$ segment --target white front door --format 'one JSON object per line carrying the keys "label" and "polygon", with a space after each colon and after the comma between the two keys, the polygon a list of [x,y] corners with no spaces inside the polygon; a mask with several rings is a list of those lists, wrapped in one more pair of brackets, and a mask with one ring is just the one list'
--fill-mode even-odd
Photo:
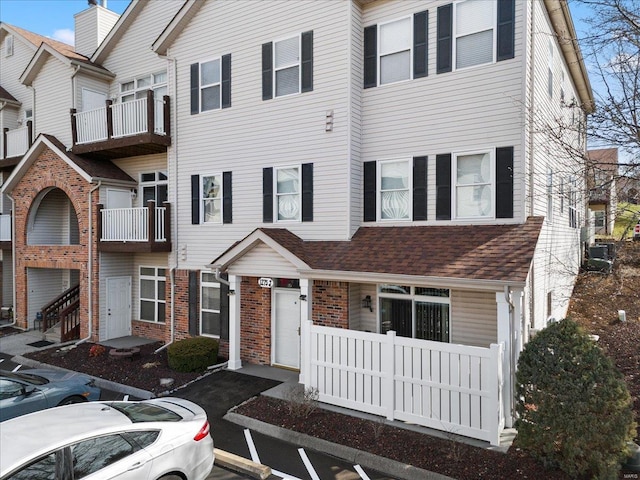
{"label": "white front door", "polygon": [[125,208],[132,208],[132,196],[130,190],[114,189],[106,189],[106,209]]}
{"label": "white front door", "polygon": [[297,289],[280,289],[276,288],[274,291],[274,297],[272,347],[272,359],[274,364],[299,369],[300,365],[300,321],[301,317],[299,296],[301,291]]}
{"label": "white front door", "polygon": [[90,111],[96,109],[105,107],[106,103],[107,95],[106,93],[98,92],[84,88],[82,90],[82,112]]}
{"label": "white front door", "polygon": [[106,339],[118,338],[131,335],[131,277],[110,277],[106,279],[106,306],[107,310],[106,315]]}

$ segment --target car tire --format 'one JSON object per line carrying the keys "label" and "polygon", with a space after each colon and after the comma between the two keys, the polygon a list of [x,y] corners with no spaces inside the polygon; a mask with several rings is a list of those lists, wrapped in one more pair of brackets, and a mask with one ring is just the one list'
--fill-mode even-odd
{"label": "car tire", "polygon": [[175,474],[171,474],[160,477],[158,480],[182,480],[184,479],[180,476]]}
{"label": "car tire", "polygon": [[75,396],[71,396],[64,399],[58,403],[58,406],[68,405],[77,403],[81,403],[87,401],[84,397],[77,395],[73,395]]}

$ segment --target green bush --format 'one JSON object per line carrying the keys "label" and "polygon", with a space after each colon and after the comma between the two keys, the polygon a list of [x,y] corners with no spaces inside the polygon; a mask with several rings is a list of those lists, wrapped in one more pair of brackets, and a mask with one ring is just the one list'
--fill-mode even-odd
{"label": "green bush", "polygon": [[516,444],[549,467],[557,467],[574,477],[588,475],[597,478],[616,478],[621,462],[628,454],[627,442],[633,439],[635,431],[631,397],[622,376],[595,342],[573,321],[566,319],[550,325],[535,336],[526,346],[519,358],[516,379],[516,410],[519,417],[516,425],[518,432]]}
{"label": "green bush", "polygon": [[167,349],[169,367],[174,370],[181,372],[196,372],[205,370],[209,366],[215,364],[217,361],[219,341],[215,339],[206,337],[194,337],[178,341],[170,345]]}

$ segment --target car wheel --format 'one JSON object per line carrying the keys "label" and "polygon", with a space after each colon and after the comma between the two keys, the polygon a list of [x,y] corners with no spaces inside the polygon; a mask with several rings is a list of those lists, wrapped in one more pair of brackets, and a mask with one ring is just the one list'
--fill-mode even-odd
{"label": "car wheel", "polygon": [[68,405],[72,404],[85,402],[86,400],[85,398],[81,396],[75,395],[76,396],[71,396],[64,399],[60,402],[59,402],[58,406]]}
{"label": "car wheel", "polygon": [[171,474],[160,477],[158,480],[182,480],[184,479],[180,476],[175,474]]}

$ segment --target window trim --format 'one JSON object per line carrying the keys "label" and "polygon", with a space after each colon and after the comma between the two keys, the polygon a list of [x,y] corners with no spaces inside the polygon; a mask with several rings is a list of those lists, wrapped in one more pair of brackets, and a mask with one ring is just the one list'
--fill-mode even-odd
{"label": "window trim", "polygon": [[211,309],[205,309],[203,305],[202,298],[204,298],[203,291],[204,288],[217,288],[220,292],[220,297],[222,294],[222,284],[219,282],[209,282],[204,280],[204,274],[215,275],[215,271],[203,270],[200,273],[200,285],[199,290],[201,302],[200,303],[198,325],[198,329],[199,335],[219,339],[221,335],[216,335],[203,332],[202,324],[203,316],[203,312],[218,313],[220,317],[220,323],[221,321],[220,329],[222,334],[222,299],[220,299],[220,310],[216,311]]}
{"label": "window trim", "polygon": [[5,41],[4,56],[6,57],[10,57],[14,55],[14,46],[15,42],[14,35],[10,34],[5,37]]}
{"label": "window trim", "polygon": [[[280,37],[272,41],[273,48],[272,59],[272,99],[301,94],[302,92],[302,31],[296,34]],[[297,38],[298,42],[298,56],[297,63],[292,63],[280,68],[276,68],[276,59],[277,53],[276,44],[283,41],[294,39],[292,38]],[[283,70],[291,68],[297,66],[298,68],[298,78],[297,91],[281,95],[277,95],[277,72]]]}
{"label": "window trim", "polygon": [[[159,89],[164,87],[168,89],[168,74],[167,69],[163,71],[158,71],[143,75],[136,76],[128,80],[119,82],[119,87],[117,97],[119,102],[123,103],[129,101],[138,100],[137,94],[151,89],[154,93]],[[151,80],[148,86],[141,87],[137,87],[138,81],[146,78]],[[154,83],[155,75],[165,74],[165,81],[162,83]],[[134,83],[133,89],[129,90],[123,91],[123,86],[132,82]],[[123,97],[133,96],[133,98],[129,100],[123,100]]]}
{"label": "window trim", "polygon": [[[224,200],[224,189],[223,172],[215,172],[217,173],[203,174],[199,174],[200,210],[200,223],[204,225],[219,225],[223,223],[224,205],[223,198]],[[206,177],[219,177],[220,185],[219,190],[219,194],[217,198],[220,202],[220,221],[205,221],[205,200],[210,199],[209,196],[205,198],[203,190],[203,179]]]}
{"label": "window trim", "polygon": [[[412,311],[412,339],[416,339],[416,334],[417,328],[416,324],[415,307],[416,301],[421,302],[425,302],[441,304],[445,304],[449,306],[449,321],[448,336],[447,340],[441,343],[451,343],[452,330],[451,326],[452,312],[452,289],[429,286],[415,285],[408,285],[410,288],[410,293],[406,294],[400,293],[395,293],[381,292],[381,288],[385,285],[394,285],[392,284],[377,284],[376,288],[378,304],[377,325],[377,333],[382,334],[382,324],[380,302],[381,298],[387,298],[403,300],[410,300],[412,304],[411,313]],[[446,297],[419,295],[415,293],[416,288],[430,288],[444,290],[448,290],[449,295]]]}
{"label": "window trim", "polygon": [[[378,87],[388,85],[396,84],[413,80],[414,76],[414,40],[414,15],[400,17],[384,22],[378,23],[377,26],[376,51],[377,85]],[[382,83],[381,78],[382,73],[381,68],[381,59],[383,55],[381,51],[381,47],[382,37],[381,30],[383,26],[393,23],[402,21],[407,19],[409,23],[409,46],[408,50],[399,50],[385,53],[384,56],[391,55],[406,51],[409,51],[409,77],[405,79],[391,82]]]}
{"label": "window trim", "polygon": [[[496,147],[492,147],[484,149],[478,149],[455,152],[451,152],[451,182],[452,190],[451,194],[452,200],[452,210],[451,214],[452,220],[487,220],[496,219]],[[481,185],[480,183],[476,184],[468,184],[458,185],[457,168],[458,157],[470,155],[483,155],[488,153],[490,162],[489,169],[490,182],[481,184],[491,186],[491,211],[489,215],[483,216],[458,216],[458,187],[466,186]]]}
{"label": "window trim", "polygon": [[459,36],[456,28],[458,13],[458,6],[470,0],[460,0],[453,3],[452,24],[452,33],[451,37],[452,41],[451,54],[451,65],[452,71],[463,71],[472,68],[480,67],[485,65],[497,63],[497,32],[498,28],[497,9],[497,2],[491,2],[492,14],[491,16],[492,20],[491,28],[492,34],[492,58],[491,62],[482,63],[460,68],[457,65],[457,39],[463,37],[487,31],[488,29],[476,31]]}
{"label": "window trim", "polygon": [[546,212],[547,216],[547,220],[549,223],[553,222],[554,210],[554,173],[551,168],[547,168],[546,177],[546,186],[547,206],[547,210]]}
{"label": "window trim", "polygon": [[[222,82],[223,78],[222,69],[222,55],[211,57],[197,62],[198,66],[198,114],[206,113],[213,111],[222,110]],[[202,109],[202,90],[205,88],[209,88],[217,85],[219,86],[219,107],[205,110]],[[220,71],[218,82],[204,85],[201,83],[202,65],[207,63],[219,61],[219,73]]]}
{"label": "window trim", "polygon": [[547,92],[550,99],[553,99],[553,94],[554,88],[553,89],[554,75],[554,45],[553,41],[550,37],[548,40],[548,51],[547,74]]}
{"label": "window trim", "polygon": [[[273,207],[274,217],[273,219],[274,223],[287,223],[302,222],[302,164],[293,165],[275,166],[273,168]],[[278,193],[278,172],[281,170],[293,169],[293,168],[297,169],[298,179],[298,191],[295,195],[297,195],[298,210],[298,214],[295,219],[279,219],[279,204],[278,200],[280,195],[294,195],[292,193],[282,194]]]}
{"label": "window trim", "polygon": [[[407,222],[413,220],[413,164],[414,166],[413,157],[398,157],[394,158],[382,159],[376,162],[376,219],[380,222]],[[402,162],[406,163],[408,176],[408,185],[406,189],[407,194],[408,212],[408,218],[394,218],[382,219],[382,196],[383,192],[382,187],[382,165],[392,163],[400,163]]]}
{"label": "window trim", "polygon": [[[144,202],[144,187],[154,187],[154,196],[156,203],[156,207],[160,207],[163,205],[158,203],[158,187],[163,185],[167,186],[167,194],[168,192],[168,174],[166,170],[156,170],[152,171],[144,171],[140,172],[139,177],[139,187],[138,196],[140,200],[142,207],[146,207],[146,202]],[[143,175],[150,175],[153,174],[155,179],[152,181],[147,181],[143,180]],[[160,179],[160,175],[164,175],[166,179]]]}
{"label": "window trim", "polygon": [[[166,291],[165,294],[165,299],[163,300],[158,299],[158,285],[159,281],[165,281],[165,291],[166,289],[167,278],[166,273],[167,267],[159,266],[139,265],[138,270],[138,297],[139,307],[138,316],[140,321],[156,324],[165,324],[167,319],[158,320],[158,304],[163,303],[165,306],[165,317],[166,315]],[[154,311],[154,320],[143,319],[141,318],[142,306],[142,300],[149,302],[153,302],[155,306]],[[153,299],[142,296],[142,280],[154,280],[155,298]],[[142,269],[153,269],[155,273],[154,276],[148,275],[143,275]],[[165,270],[165,275],[161,276],[157,273],[160,269]]]}

